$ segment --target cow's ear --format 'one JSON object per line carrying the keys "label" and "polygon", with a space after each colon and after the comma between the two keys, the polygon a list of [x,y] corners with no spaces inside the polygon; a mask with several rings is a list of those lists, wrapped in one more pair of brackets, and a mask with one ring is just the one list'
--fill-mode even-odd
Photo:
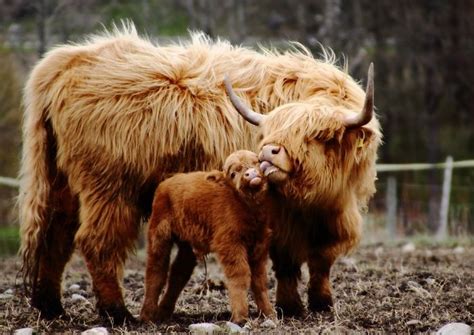
{"label": "cow's ear", "polygon": [[363,127],[358,127],[360,128],[350,129],[346,130],[345,139],[349,142],[357,149],[363,149],[369,144],[372,139],[374,135],[373,131],[371,129]]}

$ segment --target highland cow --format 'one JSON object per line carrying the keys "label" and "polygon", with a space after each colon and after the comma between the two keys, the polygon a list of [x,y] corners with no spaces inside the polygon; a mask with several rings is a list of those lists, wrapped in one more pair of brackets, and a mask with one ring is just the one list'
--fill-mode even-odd
{"label": "highland cow", "polygon": [[[268,51],[260,52],[232,46],[226,41],[212,41],[201,34],[192,34],[191,42],[166,46],[157,46],[139,37],[132,26],[121,31],[94,37],[81,44],[60,46],[50,51],[34,68],[26,85],[24,100],[23,152],[19,200],[24,280],[32,290],[32,305],[40,309],[42,317],[53,318],[64,312],[61,303],[61,283],[63,270],[75,247],[83,255],[92,278],[99,314],[112,316],[116,323],[132,318],[124,303],[120,281],[124,262],[136,239],[141,221],[149,215],[154,190],[166,174],[219,168],[230,153],[240,149],[258,150],[257,142],[263,135],[262,154],[270,180],[282,180],[275,185],[288,221],[279,227],[271,253],[278,282],[277,304],[285,313],[301,311],[301,303],[296,288],[301,261],[308,260],[311,275],[309,296],[311,309],[327,308],[331,302],[328,277],[330,268],[336,257],[352,248],[360,237],[361,211],[374,191],[376,151],[381,137],[376,117],[349,125],[343,120],[360,115],[364,105],[364,91],[346,72],[339,69],[327,52],[325,59],[317,60],[304,48],[296,45],[294,49],[283,53]],[[261,130],[247,124],[235,111],[222,83],[226,73],[242,102],[261,114],[272,114],[261,123]]]}
{"label": "highland cow", "polygon": [[[172,315],[177,298],[189,279],[196,264],[196,260],[211,252],[216,254],[226,276],[232,313],[232,322],[241,323],[248,318],[247,292],[251,286],[258,309],[266,316],[273,316],[273,311],[269,299],[267,289],[266,263],[270,238],[270,222],[271,204],[267,194],[267,184],[260,171],[257,155],[251,151],[240,150],[230,155],[224,165],[224,171],[202,172],[193,172],[186,174],[177,174],[161,183],[158,187],[153,202],[153,209],[148,225],[148,234],[147,261],[145,283],[145,298],[140,319],[147,321],[163,321]],[[166,290],[157,306],[158,299],[167,279],[171,249],[174,243],[178,244],[179,249],[170,271]]]}

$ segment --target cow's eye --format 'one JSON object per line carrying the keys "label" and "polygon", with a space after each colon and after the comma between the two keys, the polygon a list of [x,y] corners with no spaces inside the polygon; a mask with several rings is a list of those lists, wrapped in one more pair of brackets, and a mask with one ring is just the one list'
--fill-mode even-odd
{"label": "cow's eye", "polygon": [[234,172],[232,172],[230,176],[232,179],[235,178],[236,173]]}

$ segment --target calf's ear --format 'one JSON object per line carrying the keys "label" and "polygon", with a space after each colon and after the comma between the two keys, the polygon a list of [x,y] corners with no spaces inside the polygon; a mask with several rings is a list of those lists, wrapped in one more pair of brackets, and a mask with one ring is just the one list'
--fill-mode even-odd
{"label": "calf's ear", "polygon": [[222,172],[215,170],[217,171],[212,171],[207,174],[206,179],[206,180],[218,182],[222,181],[225,178]]}

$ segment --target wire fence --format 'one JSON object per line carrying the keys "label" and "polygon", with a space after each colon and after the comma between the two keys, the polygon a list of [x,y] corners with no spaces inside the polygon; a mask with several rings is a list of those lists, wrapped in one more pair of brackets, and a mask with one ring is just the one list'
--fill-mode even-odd
{"label": "wire fence", "polygon": [[[377,192],[371,202],[366,219],[365,229],[369,235],[378,236],[379,240],[386,238],[402,237],[420,234],[428,234],[439,239],[444,239],[449,236],[465,236],[474,234],[474,159],[454,162],[449,156],[445,162],[433,164],[380,164],[376,166],[380,176],[377,182]],[[18,220],[15,208],[19,183],[17,179],[4,177],[0,177],[0,256],[15,253],[19,245]],[[460,168],[465,169],[463,173],[457,172]]]}

